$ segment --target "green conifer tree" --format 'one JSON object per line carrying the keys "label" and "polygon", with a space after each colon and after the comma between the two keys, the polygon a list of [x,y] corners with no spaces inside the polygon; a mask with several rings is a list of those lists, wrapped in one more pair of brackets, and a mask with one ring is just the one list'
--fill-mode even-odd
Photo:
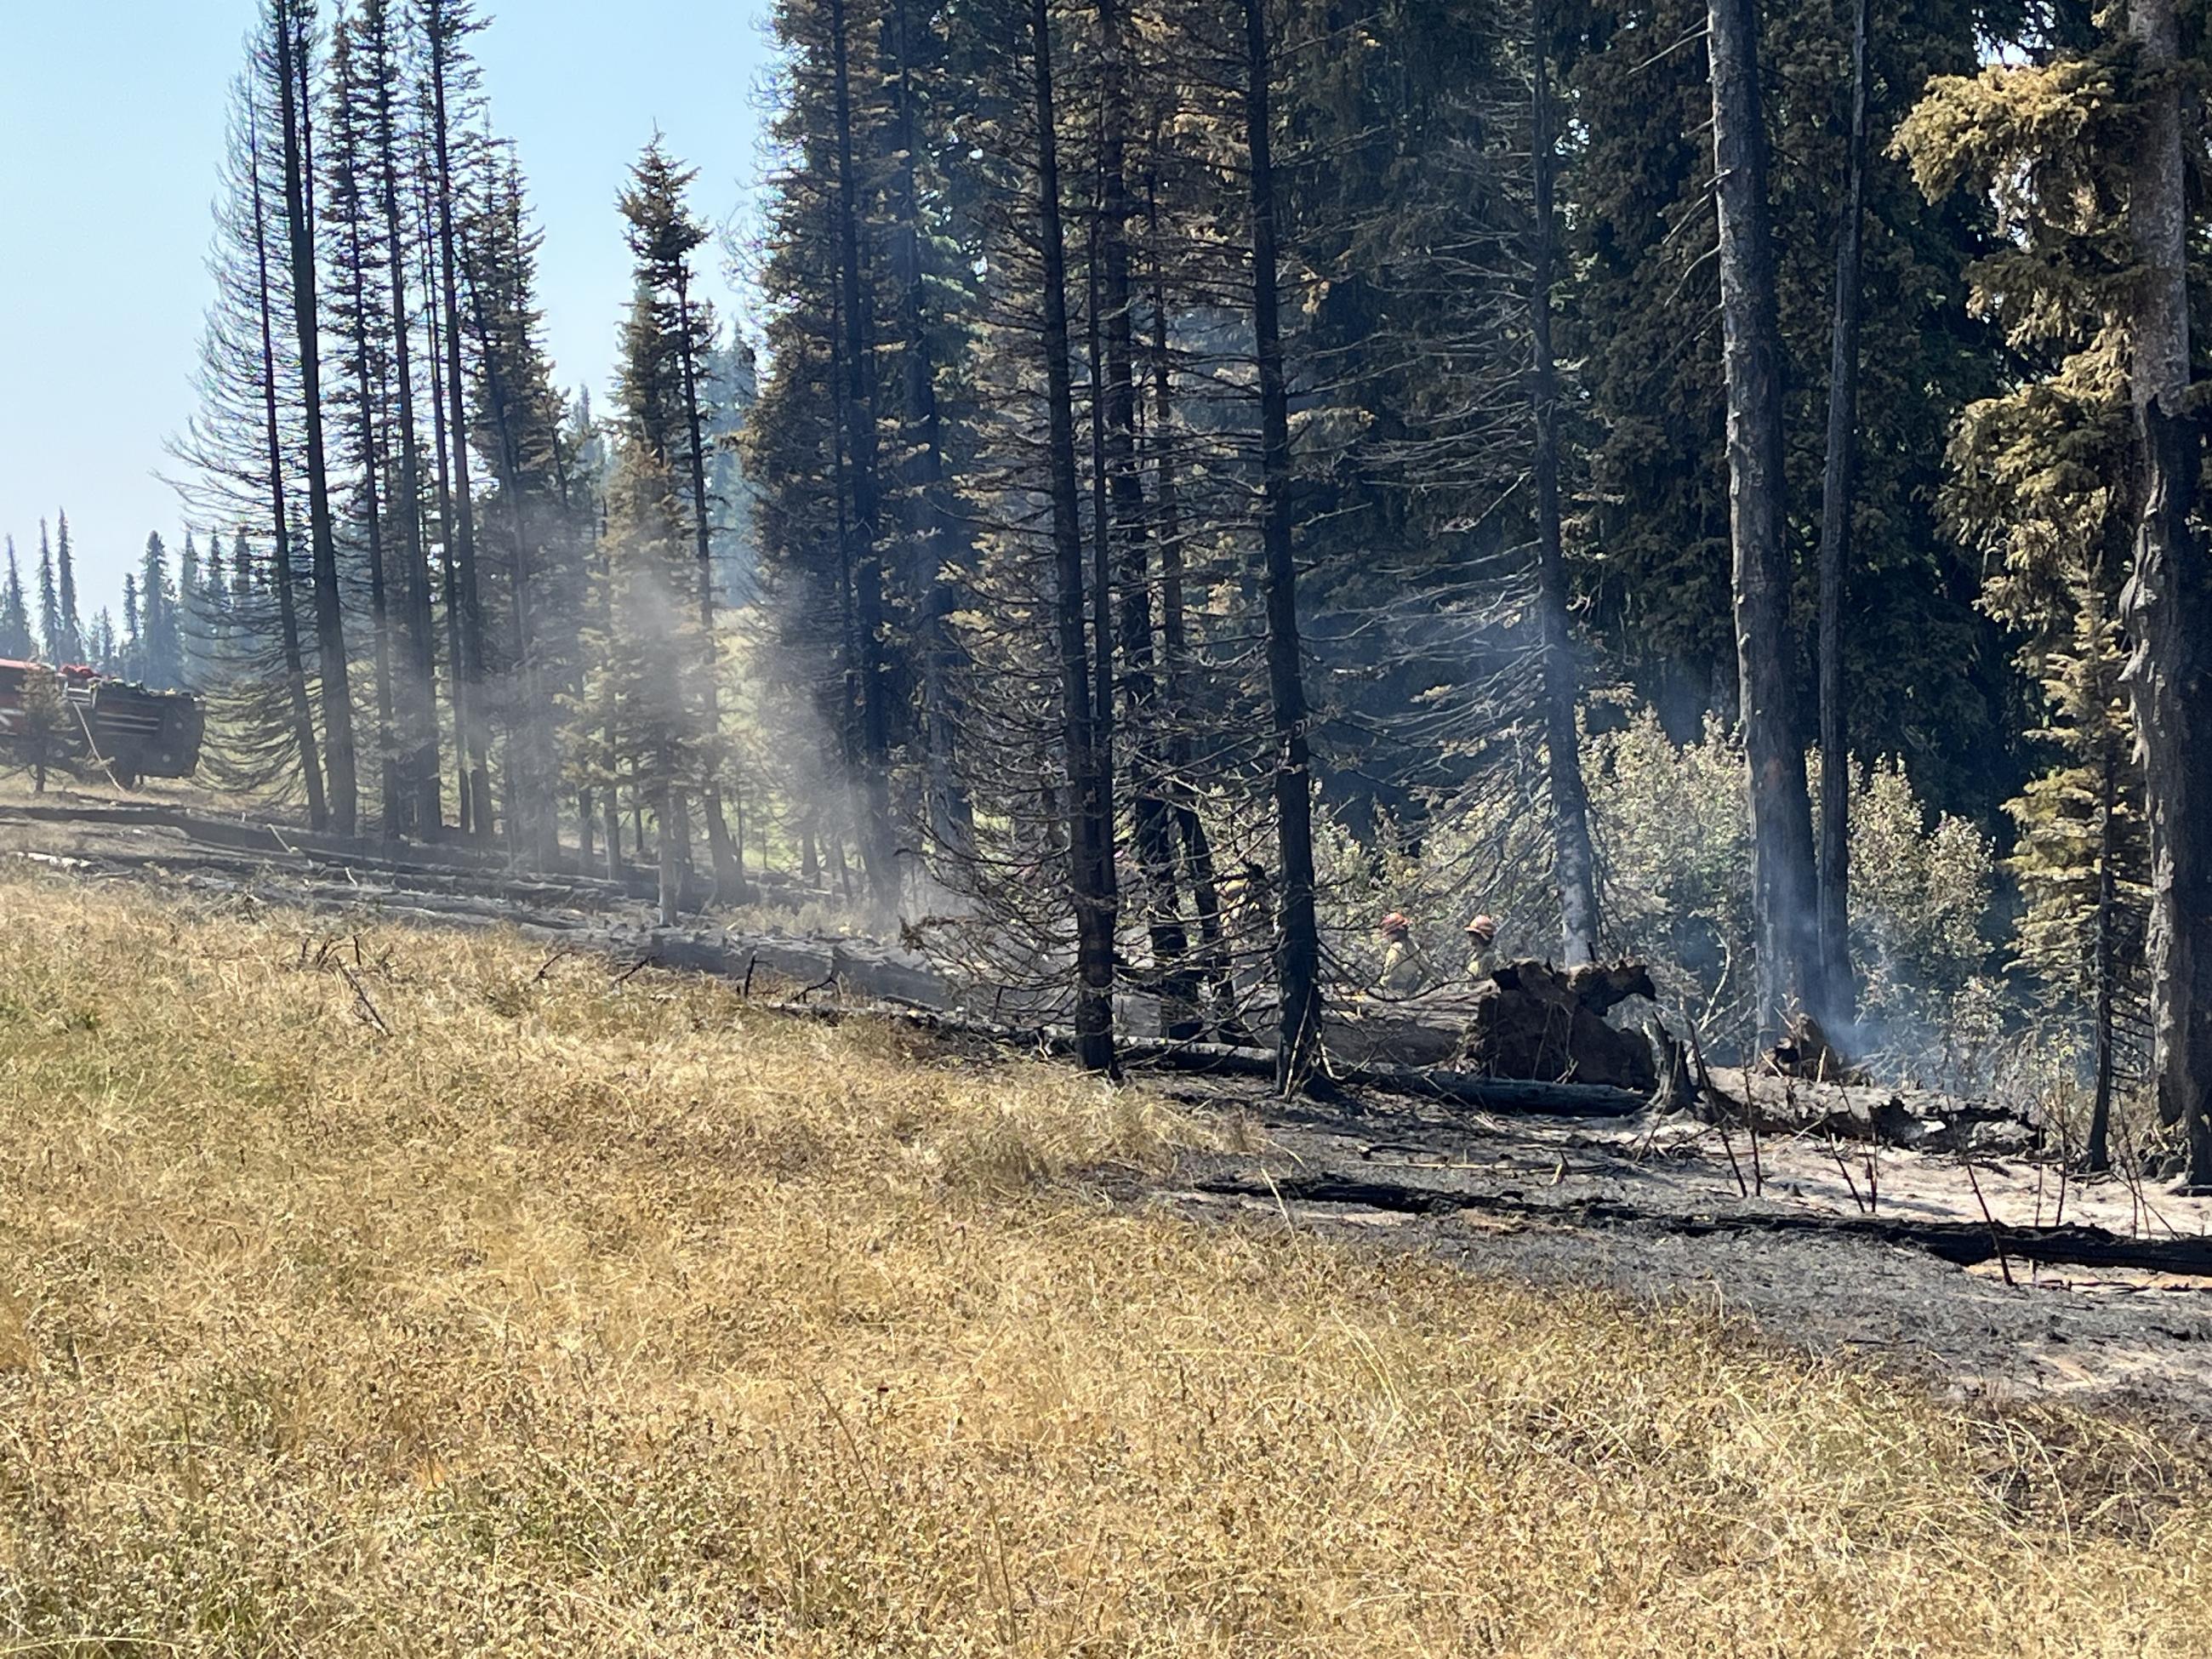
{"label": "green conifer tree", "polygon": [[29,659],[34,648],[15,547],[11,535],[5,539],[5,582],[0,582],[0,657],[20,660]]}
{"label": "green conifer tree", "polygon": [[62,623],[53,557],[46,522],[41,520],[39,577],[39,647],[41,653],[48,662],[61,661]]}
{"label": "green conifer tree", "polygon": [[2108,583],[2085,569],[2075,582],[2075,613],[2071,639],[2046,657],[2042,680],[2050,710],[2034,735],[2059,751],[2055,762],[2007,806],[2019,830],[2018,848],[2008,866],[2020,882],[2025,907],[2015,926],[2014,950],[2063,1007],[2085,1019],[2092,1047],[2094,1094],[2086,1160],[2092,1170],[2108,1168],[2111,1112],[2116,1091],[2141,1080],[2148,1007],[2144,968],[2148,915],[2148,848],[2141,808],[2142,778],[2124,685],[2125,649]]}
{"label": "green conifer tree", "polygon": [[58,573],[58,629],[54,655],[58,665],[83,660],[88,650],[84,628],[80,617],[70,531],[65,511],[58,517],[56,562]]}
{"label": "green conifer tree", "polygon": [[167,688],[179,686],[183,680],[183,642],[179,617],[179,595],[169,574],[166,546],[158,532],[149,535],[137,580],[139,615],[138,636],[142,653],[137,672],[149,685]]}

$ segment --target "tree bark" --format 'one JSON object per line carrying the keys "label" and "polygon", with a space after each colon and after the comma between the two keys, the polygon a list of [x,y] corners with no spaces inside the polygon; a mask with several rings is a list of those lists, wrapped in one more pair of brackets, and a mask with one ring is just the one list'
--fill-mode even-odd
{"label": "tree bark", "polygon": [[1167,1036],[1185,1040],[1198,1036],[1198,991],[1176,875],[1174,823],[1165,773],[1152,584],[1152,521],[1148,517],[1138,460],[1133,301],[1129,242],[1132,212],[1127,172],[1127,138],[1130,125],[1128,21],[1121,0],[1097,0],[1101,53],[1100,233],[1104,344],[1104,438],[1109,534],[1121,585],[1119,628],[1122,659],[1122,695],[1134,848],[1152,957],[1159,981]]}
{"label": "tree bark", "polygon": [[848,15],[845,0],[830,0],[838,149],[836,192],[848,476],[853,510],[848,527],[860,702],[860,755],[864,808],[859,845],[876,908],[888,916],[896,909],[900,889],[889,790],[889,725],[882,657],[884,624],[878,441],[861,271],[860,220],[854,139]]}
{"label": "tree bark", "polygon": [[2109,1131],[2116,1072],[2115,1035],[2117,979],[2119,969],[2117,948],[2118,918],[2117,821],[2119,786],[2118,758],[2109,740],[2103,746],[2100,779],[2097,920],[2094,948],[2096,983],[2094,1011],[2093,1098],[2085,1164],[2089,1172],[2101,1172],[2110,1168]]}
{"label": "tree bark", "polygon": [[1869,112],[1868,58],[1871,0],[1855,0],[1846,180],[1838,230],[1819,566],[1818,665],[1821,796],[1818,868],[1819,957],[1815,1000],[1818,1015],[1832,1033],[1844,1033],[1855,1021],[1856,994],[1849,936],[1849,809],[1850,791],[1843,620],[1852,534],[1858,440],[1856,412]]}
{"label": "tree bark", "polygon": [[452,319],[441,318],[435,274],[434,237],[431,233],[431,209],[424,203],[424,310],[428,337],[436,491],[441,529],[440,559],[447,650],[447,681],[453,722],[453,750],[456,769],[456,824],[465,839],[489,833],[489,826],[479,823],[470,766],[467,735],[471,727],[474,689],[464,668],[463,601],[454,548],[456,499],[453,483],[456,460],[465,474],[466,463],[460,434],[449,432],[443,365],[445,340]]}
{"label": "tree bark", "polygon": [[1176,847],[1191,888],[1199,923],[1200,975],[1212,986],[1217,1025],[1235,1025],[1233,976],[1225,943],[1219,887],[1212,849],[1189,775],[1194,758],[1189,723],[1188,653],[1184,555],[1176,463],[1170,331],[1160,233],[1157,177],[1147,177],[1147,211],[1152,236],[1152,322],[1150,362],[1152,396],[1152,447],[1154,463],[1154,521],[1160,564],[1161,648],[1165,696],[1163,715],[1168,732],[1166,753]]}
{"label": "tree bark", "polygon": [[304,49],[296,0],[276,0],[273,10],[283,131],[285,212],[303,409],[313,602],[331,818],[335,832],[349,837],[357,832],[357,781],[354,723],[328,482],[320,372],[319,322],[314,228],[307,197],[309,107]]}
{"label": "tree bark", "polygon": [[907,526],[914,557],[912,571],[927,788],[926,817],[935,845],[957,859],[974,850],[973,804],[958,771],[959,718],[955,687],[963,657],[950,621],[958,597],[950,574],[957,548],[959,516],[947,485],[933,355],[930,347],[916,160],[919,150],[911,0],[895,0],[886,21],[895,71],[890,78],[897,158],[890,252],[897,287],[902,352]]}
{"label": "tree bark", "polygon": [[1554,884],[1561,907],[1563,960],[1571,967],[1595,960],[1599,920],[1586,786],[1579,759],[1578,681],[1571,654],[1561,519],[1557,377],[1552,334],[1552,294],[1557,243],[1554,178],[1556,157],[1546,8],[1539,3],[1534,13],[1532,169],[1535,210],[1530,292],[1539,590],[1549,788],[1554,854]]}
{"label": "tree bark", "polygon": [[678,301],[687,429],[690,446],[689,469],[700,592],[699,610],[704,653],[702,699],[708,748],[708,772],[702,786],[702,804],[716,887],[726,902],[743,904],[750,897],[744,875],[727,826],[719,774],[721,738],[719,690],[720,651],[715,629],[714,586],[702,416],[696,369],[696,349],[689,298],[688,261],[678,275]]}
{"label": "tree bark", "polygon": [[396,720],[408,745],[400,767],[408,799],[405,825],[425,839],[436,839],[443,827],[434,684],[435,653],[430,583],[423,536],[422,470],[413,382],[412,342],[398,179],[398,130],[392,102],[397,70],[392,52],[387,11],[380,0],[367,11],[375,52],[376,117],[390,283],[399,455],[398,500],[395,504],[405,564],[404,631],[407,649],[407,672],[398,679]]}
{"label": "tree bark", "polygon": [[1112,1010],[1115,908],[1112,878],[1112,841],[1100,773],[1085,621],[1085,586],[1066,293],[1066,254],[1060,184],[1048,0],[1032,0],[1030,19],[1036,129],[1038,149],[1038,214],[1042,259],[1042,345],[1046,368],[1050,485],[1056,587],[1056,613],[1069,808],[1071,888],[1077,929],[1076,1037],[1078,1058],[1087,1071],[1111,1073],[1116,1066]]}
{"label": "tree bark", "polygon": [[1765,144],[1758,74],[1757,13],[1752,0],[1711,0],[1708,40],[1712,95],[1734,572],[1741,726],[1747,756],[1753,847],[1757,1020],[1764,1041],[1806,1000],[1818,944],[1809,799],[1791,695],[1794,658],[1788,614],[1790,570],[1783,531],[1784,443],[1778,303],[1767,198]]}
{"label": "tree bark", "polygon": [[459,259],[453,209],[459,186],[452,159],[447,82],[451,64],[452,29],[443,0],[426,0],[425,28],[428,39],[439,277],[446,319],[445,392],[453,444],[451,487],[453,515],[447,530],[456,569],[459,614],[456,632],[459,647],[453,672],[467,684],[468,696],[455,702],[465,750],[465,786],[470,793],[472,830],[481,838],[491,835],[493,814],[483,709],[483,636],[467,442],[465,386],[459,336]]}
{"label": "tree bark", "polygon": [[273,560],[272,585],[276,598],[286,689],[312,828],[319,831],[328,827],[329,816],[296,613],[290,555],[290,531],[277,401],[276,374],[263,178],[264,156],[256,121],[249,139],[262,367],[262,386],[272,525]]}
{"label": "tree bark", "polygon": [[1277,1085],[1285,1094],[1301,1088],[1317,1054],[1321,1017],[1320,954],[1312,841],[1309,714],[1304,685],[1290,495],[1291,472],[1287,389],[1279,329],[1278,216],[1271,149],[1271,54],[1266,0],[1244,0],[1247,82],[1244,101],[1253,254],[1253,320],[1260,407],[1262,487],[1260,511],[1269,694],[1276,750],[1273,782],[1280,873],[1277,968],[1279,1000]]}
{"label": "tree bark", "polygon": [[2179,24],[2173,0],[2130,0],[2127,30],[2140,49],[2140,69],[2153,76],[2134,164],[2128,219],[2142,273],[2133,331],[2132,389],[2142,459],[2143,501],[2124,610],[2133,647],[2126,672],[2143,756],[2151,872],[2149,938],[2154,1069],[2160,1119],[2185,1129],[2190,1186],[2212,1187],[2212,730],[2201,729],[2212,706],[2212,576],[2191,523],[2201,439],[2186,403],[2190,383],[2187,261],[2189,227]]}

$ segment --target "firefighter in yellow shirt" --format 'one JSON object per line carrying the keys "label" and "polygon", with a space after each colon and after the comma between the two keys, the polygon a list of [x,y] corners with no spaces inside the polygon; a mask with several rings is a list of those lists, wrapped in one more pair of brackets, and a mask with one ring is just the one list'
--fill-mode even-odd
{"label": "firefighter in yellow shirt", "polygon": [[1378,928],[1386,948],[1376,988],[1392,997],[1412,997],[1426,988],[1428,978],[1424,961],[1412,939],[1410,921],[1404,915],[1394,911],[1383,916]]}

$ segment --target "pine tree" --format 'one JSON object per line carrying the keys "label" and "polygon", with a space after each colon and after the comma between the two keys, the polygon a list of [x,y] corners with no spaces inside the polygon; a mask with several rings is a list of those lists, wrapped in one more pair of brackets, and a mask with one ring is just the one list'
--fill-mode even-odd
{"label": "pine tree", "polygon": [[301,392],[309,533],[309,576],[317,648],[328,802],[332,828],[343,837],[355,835],[358,823],[356,745],[330,484],[321,371],[319,233],[312,204],[313,0],[269,0],[268,28],[282,160],[281,216],[289,268]]}
{"label": "pine tree", "polygon": [[744,879],[726,823],[715,749],[720,728],[711,507],[708,493],[704,432],[709,415],[703,383],[716,326],[710,308],[693,296],[690,259],[707,234],[684,202],[685,191],[696,174],[675,164],[656,137],[636,163],[621,203],[635,270],[638,300],[632,328],[649,321],[651,334],[631,341],[625,363],[626,391],[635,408],[655,410],[653,442],[684,483],[690,533],[699,567],[696,578],[702,668],[697,682],[702,699],[700,734],[707,766],[699,785],[718,890],[735,898],[744,892]]}
{"label": "pine tree", "polygon": [[55,560],[58,574],[58,632],[50,637],[51,649],[57,666],[83,661],[87,654],[84,628],[80,618],[72,542],[65,511],[58,514]]}
{"label": "pine tree", "polygon": [[1806,1005],[1817,973],[1818,941],[1813,836],[1803,754],[1793,714],[1793,653],[1789,621],[1790,563],[1784,537],[1785,448],[1776,270],[1767,195],[1767,148],[1759,74],[1759,13],[1753,0],[1712,0],[1708,27],[1728,418],[1728,456],[1739,678],[1753,841],[1753,911],[1757,936],[1758,1023],[1764,1036]]}
{"label": "pine tree", "polygon": [[449,434],[443,517],[452,568],[448,599],[458,744],[463,753],[464,826],[480,837],[491,834],[492,801],[483,709],[484,623],[477,560],[474,498],[467,459],[468,391],[462,350],[461,257],[458,228],[465,192],[463,136],[475,99],[477,71],[465,43],[484,26],[475,15],[472,0],[422,0],[417,10],[420,99],[418,116],[424,128],[421,185],[429,197],[423,228],[428,251],[434,251],[432,333],[442,344],[442,360],[434,352],[431,374],[438,417]]}
{"label": "pine tree", "polygon": [[482,503],[480,520],[492,714],[502,728],[508,839],[517,856],[549,865],[558,854],[558,708],[573,701],[581,684],[584,665],[575,624],[583,613],[593,509],[592,493],[578,477],[578,441],[566,428],[568,410],[553,385],[537,301],[538,234],[531,225],[520,167],[511,153],[486,170],[483,192],[465,221],[465,302],[477,362],[473,437],[495,488]]}
{"label": "pine tree", "polygon": [[169,575],[167,550],[160,534],[149,534],[136,584],[139,613],[138,637],[143,650],[137,672],[148,684],[159,688],[176,688],[184,683],[183,632],[179,619],[180,593]]}
{"label": "pine tree", "polygon": [[5,539],[5,581],[0,581],[0,657],[20,661],[30,659],[34,648],[15,543],[11,535]]}
{"label": "pine tree", "polygon": [[124,627],[119,647],[120,671],[125,678],[143,681],[144,678],[143,640],[137,575],[132,572],[125,572],[124,592]]}
{"label": "pine tree", "polygon": [[2124,678],[2126,653],[2108,582],[2098,570],[2082,570],[2075,579],[2075,615],[2071,641],[2048,653],[2042,670],[2048,716],[2033,734],[2058,750],[2059,759],[2007,805],[2019,831],[2018,848],[2008,866],[2021,883],[2024,907],[2014,933],[2017,955],[2065,1007],[2087,1018],[2094,1092],[2085,1162],[2093,1171],[2110,1166],[2109,1127],[2115,1091],[2142,1078],[2142,1039],[2147,1032],[2148,847],[2142,811],[2142,776]]}
{"label": "pine tree", "polygon": [[179,556],[175,613],[178,637],[179,685],[187,687],[198,685],[203,647],[203,609],[209,595],[204,591],[200,553],[194,532],[188,527]]}
{"label": "pine tree", "polygon": [[63,654],[63,623],[53,558],[46,522],[41,520],[39,574],[39,648],[45,660],[52,665],[71,660]]}

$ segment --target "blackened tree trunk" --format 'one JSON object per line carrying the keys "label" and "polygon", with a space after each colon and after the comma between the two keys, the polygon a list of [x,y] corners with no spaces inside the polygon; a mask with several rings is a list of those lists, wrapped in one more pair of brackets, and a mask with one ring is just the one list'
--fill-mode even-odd
{"label": "blackened tree trunk", "polygon": [[440,562],[447,653],[447,677],[457,788],[456,823],[465,838],[489,833],[489,825],[479,822],[471,772],[467,736],[471,726],[474,690],[462,667],[465,653],[461,588],[455,554],[455,493],[453,483],[456,461],[466,471],[462,434],[449,428],[442,365],[448,320],[441,317],[435,274],[434,236],[429,232],[433,219],[426,203],[424,253],[424,310],[428,335],[436,493],[441,530]]}
{"label": "blackened tree trunk", "polygon": [[1286,1094],[1302,1086],[1317,1054],[1321,1011],[1320,957],[1311,826],[1311,775],[1292,536],[1287,387],[1279,329],[1278,213],[1271,150],[1271,53],[1266,0],[1244,0],[1247,81],[1245,106],[1253,254],[1253,323],[1260,401],[1262,485],[1261,514],[1268,682],[1276,750],[1273,775],[1280,884],[1277,951],[1279,997],[1277,1086]]}
{"label": "blackened tree trunk", "polygon": [[1862,276],[1862,246],[1868,139],[1868,60],[1870,0],[1855,0],[1847,170],[1838,240],[1819,570],[1818,678],[1820,696],[1821,807],[1819,828],[1819,957],[1815,1003],[1830,1031],[1843,1031],[1855,1018],[1856,997],[1849,935],[1849,806],[1850,785],[1843,650],[1843,613],[1850,551],[1858,438],[1856,413]]}
{"label": "blackened tree trunk", "polygon": [[1763,1038],[1805,1003],[1818,945],[1810,807],[1803,757],[1795,730],[1788,600],[1791,575],[1783,533],[1784,435],[1777,293],[1767,196],[1765,145],[1758,75],[1757,12],[1753,0],[1711,0],[1708,37],[1712,95],[1734,572],[1741,726],[1747,754],[1753,844],[1757,1018]]}
{"label": "blackened tree trunk", "polygon": [[271,582],[276,599],[286,688],[311,827],[319,830],[328,826],[329,815],[298,623],[290,549],[290,523],[285,484],[283,435],[279,417],[266,216],[263,183],[264,159],[257,125],[249,139],[261,353],[261,377],[273,544]]}
{"label": "blackened tree trunk", "polygon": [[455,700],[465,760],[464,777],[471,804],[471,824],[477,836],[490,836],[492,807],[483,712],[483,629],[467,445],[466,397],[459,320],[459,250],[454,211],[459,185],[453,163],[447,91],[458,22],[449,15],[447,0],[426,0],[424,24],[428,52],[432,151],[439,281],[445,319],[445,397],[452,442],[450,488],[453,513],[447,534],[454,564],[459,612],[455,629],[459,648],[453,672],[467,685],[467,696]]}
{"label": "blackened tree trunk", "polygon": [[974,848],[973,806],[958,772],[959,724],[956,685],[963,658],[950,620],[958,600],[952,573],[957,546],[959,517],[946,478],[934,356],[929,336],[920,196],[916,169],[920,140],[912,0],[893,0],[886,24],[894,68],[890,84],[896,152],[890,248],[898,297],[903,410],[907,528],[914,559],[912,572],[929,828],[939,848],[957,858]]}
{"label": "blackened tree trunk", "polygon": [[321,387],[317,263],[314,229],[306,190],[309,108],[304,18],[296,0],[275,0],[272,15],[280,93],[286,219],[295,324],[301,380],[313,599],[331,829],[348,837],[357,832],[357,776],[352,706],[328,480]]}
{"label": "blackened tree trunk", "polygon": [[381,392],[372,368],[366,270],[368,257],[357,204],[351,222],[347,270],[355,332],[354,365],[362,463],[362,529],[368,556],[373,631],[377,759],[380,787],[380,830],[387,838],[401,834],[404,809],[393,737],[393,663],[384,519],[380,497],[385,478],[385,462],[377,416]]}
{"label": "blackened tree trunk", "polygon": [[1192,891],[1200,931],[1200,971],[1212,985],[1220,1026],[1236,1027],[1232,964],[1229,959],[1216,864],[1191,775],[1194,755],[1189,721],[1189,662],[1184,553],[1176,463],[1170,326],[1159,222],[1157,175],[1147,179],[1147,212],[1152,237],[1152,337],[1149,360],[1152,395],[1151,442],[1154,467],[1153,520],[1159,556],[1161,643],[1165,700],[1163,714],[1168,733],[1166,756],[1176,848]]}
{"label": "blackened tree trunk", "polygon": [[1104,447],[1109,498],[1108,531],[1120,581],[1121,680],[1133,840],[1151,951],[1163,1000],[1164,1035],[1178,1038],[1197,1037],[1197,990],[1176,875],[1173,819],[1165,775],[1152,583],[1152,537],[1138,462],[1133,303],[1129,246],[1130,204],[1126,158],[1131,116],[1127,91],[1130,46],[1122,0],[1097,0],[1101,57],[1100,233],[1104,343]]}
{"label": "blackened tree trunk", "polygon": [[423,532],[423,490],[413,373],[413,350],[404,227],[400,204],[396,59],[386,0],[368,0],[363,13],[364,39],[370,51],[392,310],[391,325],[398,454],[398,495],[393,505],[404,571],[403,616],[405,660],[395,686],[395,715],[404,748],[399,766],[407,806],[404,825],[420,836],[434,840],[442,830],[442,804],[434,689],[435,653],[431,590]]}
{"label": "blackened tree trunk", "polygon": [[717,891],[726,902],[744,903],[750,896],[741,863],[727,824],[719,775],[721,743],[719,687],[720,654],[716,630],[711,523],[706,475],[702,408],[697,374],[698,342],[695,338],[687,262],[678,265],[677,294],[686,425],[690,448],[689,482],[692,501],[704,665],[702,696],[708,771],[702,782],[702,800]]}
{"label": "blackened tree trunk", "polygon": [[1554,196],[1555,143],[1545,8],[1540,3],[1534,15],[1532,162],[1534,210],[1530,289],[1534,457],[1543,686],[1547,722],[1547,775],[1553,836],[1554,882],[1561,908],[1563,957],[1570,966],[1589,963],[1596,957],[1599,922],[1587,793],[1579,757],[1578,681],[1571,654],[1561,519],[1557,376],[1552,333],[1552,294],[1558,243]]}
{"label": "blackened tree trunk", "polygon": [[380,786],[380,831],[388,838],[402,834],[404,805],[394,739],[393,657],[387,576],[390,562],[383,497],[388,483],[384,415],[389,394],[388,362],[369,289],[369,270],[379,252],[374,232],[374,85],[362,81],[352,25],[338,36],[333,96],[336,103],[333,211],[342,238],[343,332],[349,343],[355,402],[356,458],[362,474],[360,509],[370,586],[375,726],[375,758]]}
{"label": "blackened tree trunk", "polygon": [[1079,1060],[1087,1070],[1111,1073],[1115,1063],[1112,1016],[1115,910],[1112,876],[1112,835],[1097,749],[1085,621],[1085,578],[1074,435],[1066,283],[1066,255],[1060,182],[1048,0],[1032,0],[1030,21],[1038,164],[1038,211],[1042,264],[1042,339],[1047,381],[1050,489],[1056,585],[1057,635],[1061,671],[1064,742],[1068,782],[1071,885],[1077,929],[1076,1034]]}
{"label": "blackened tree trunk", "polygon": [[845,0],[830,0],[837,146],[837,206],[840,300],[843,325],[844,410],[851,501],[849,563],[853,576],[860,701],[860,756],[864,806],[860,837],[860,851],[876,908],[887,915],[896,910],[900,890],[889,789],[890,733],[883,660],[884,599],[880,546],[879,460],[861,269],[860,210],[854,143],[848,21]]}
{"label": "blackened tree trunk", "polygon": [[2212,575],[2191,522],[2202,441],[2187,402],[2190,386],[2187,164],[2179,21],[2174,0],[2130,0],[2127,27],[2146,70],[2161,77],[2148,94],[2130,184],[2128,221],[2142,275],[2133,325],[2132,389],[2142,463],[2142,507],[2124,611],[2133,646],[2126,675],[2142,750],[2151,868],[2150,959],[2154,1068],[2160,1119],[2185,1131],[2188,1184],[2212,1188]]}
{"label": "blackened tree trunk", "polygon": [[2110,1169],[2109,1133],[2117,1066],[2115,1050],[2118,963],[2118,818],[2120,787],[2118,757],[2112,743],[2104,744],[2100,776],[2097,920],[2094,941],[2096,985],[2093,1059],[2093,1099],[2085,1166],[2092,1173]]}

